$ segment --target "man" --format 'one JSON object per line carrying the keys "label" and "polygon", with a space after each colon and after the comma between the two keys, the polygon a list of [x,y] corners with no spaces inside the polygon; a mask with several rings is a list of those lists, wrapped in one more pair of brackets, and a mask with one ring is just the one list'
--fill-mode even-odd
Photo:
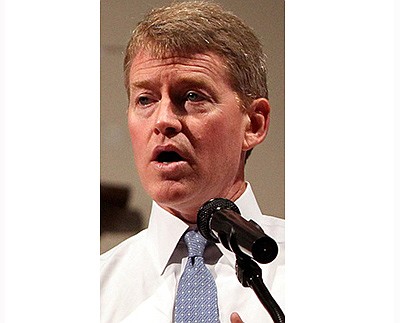
{"label": "man", "polygon": [[[175,295],[181,293],[184,273],[192,260],[188,259],[187,232],[197,231],[196,220],[198,209],[211,198],[221,197],[235,201],[243,216],[258,223],[279,245],[279,256],[270,264],[262,266],[264,281],[279,305],[283,307],[284,227],[283,220],[262,215],[250,187],[244,177],[245,163],[252,149],[264,140],[269,126],[269,108],[264,56],[260,43],[251,30],[240,20],[217,5],[205,2],[185,2],[154,10],[137,26],[128,44],[125,60],[125,82],[129,99],[128,122],[136,166],[143,186],[154,201],[148,228],[103,255],[101,261],[101,314],[102,322],[189,322],[188,318],[180,318],[180,298]],[[246,322],[273,322],[251,289],[242,287],[235,275],[235,255],[219,244],[208,244],[204,252],[205,267],[216,288],[214,321],[229,322],[242,322],[236,312]],[[196,300],[185,315],[194,315],[199,304]]]}

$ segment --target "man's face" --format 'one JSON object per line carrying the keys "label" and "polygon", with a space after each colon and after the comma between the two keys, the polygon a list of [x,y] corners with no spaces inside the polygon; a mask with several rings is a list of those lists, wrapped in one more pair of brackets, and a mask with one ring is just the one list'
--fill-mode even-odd
{"label": "man's face", "polygon": [[137,168],[144,188],[159,205],[188,222],[195,223],[198,208],[209,199],[219,197],[234,199],[244,191],[244,134],[249,125],[249,119],[240,106],[240,101],[230,85],[222,60],[215,54],[196,54],[189,58],[175,57],[160,59],[155,58],[143,51],[134,58],[130,72],[130,100],[128,116],[129,129]]}

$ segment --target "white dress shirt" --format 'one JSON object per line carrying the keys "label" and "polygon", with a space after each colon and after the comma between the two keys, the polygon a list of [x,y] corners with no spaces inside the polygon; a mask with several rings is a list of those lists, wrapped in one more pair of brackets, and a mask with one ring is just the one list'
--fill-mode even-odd
{"label": "white dress shirt", "polygon": [[[153,202],[148,228],[123,242],[101,256],[101,322],[105,323],[130,322],[173,322],[175,295],[180,277],[187,260],[187,249],[181,238],[189,226],[178,218],[172,215]],[[230,322],[230,316],[232,312],[238,312],[244,322],[248,323],[257,322],[273,322],[268,313],[251,288],[245,288],[238,281],[235,270],[235,254],[228,250],[219,244],[207,246],[204,256],[206,264],[215,279],[218,292],[218,303],[221,323]],[[263,281],[278,304],[284,311],[284,220],[269,216],[262,215],[250,186],[247,182],[247,189],[235,203],[239,208],[243,217],[247,219],[252,219],[262,227],[266,234],[273,238],[278,243],[279,251],[277,258],[269,264],[259,266],[263,269]]]}

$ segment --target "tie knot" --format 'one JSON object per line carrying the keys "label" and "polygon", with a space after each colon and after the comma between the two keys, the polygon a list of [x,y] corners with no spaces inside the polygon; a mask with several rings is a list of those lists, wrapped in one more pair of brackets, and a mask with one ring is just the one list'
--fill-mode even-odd
{"label": "tie knot", "polygon": [[184,235],[184,239],[188,249],[188,257],[193,257],[197,256],[202,257],[207,241],[202,235],[195,231],[189,231]]}

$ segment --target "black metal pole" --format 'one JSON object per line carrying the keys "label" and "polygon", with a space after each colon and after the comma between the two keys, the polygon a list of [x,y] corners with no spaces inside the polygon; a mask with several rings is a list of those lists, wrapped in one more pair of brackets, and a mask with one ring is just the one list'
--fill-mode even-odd
{"label": "black metal pole", "polygon": [[261,302],[268,312],[275,323],[285,323],[285,316],[283,312],[277,303],[274,299],[265,285],[262,279],[262,272],[260,267],[249,257],[245,255],[237,255],[236,262],[236,270],[237,276],[241,284],[245,287],[251,287]]}

